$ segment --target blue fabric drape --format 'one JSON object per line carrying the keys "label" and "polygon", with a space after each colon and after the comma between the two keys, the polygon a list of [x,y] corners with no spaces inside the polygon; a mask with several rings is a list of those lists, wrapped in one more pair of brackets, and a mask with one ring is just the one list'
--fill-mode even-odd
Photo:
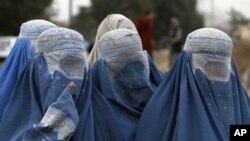
{"label": "blue fabric drape", "polygon": [[137,128],[137,124],[139,120],[144,108],[151,96],[157,88],[165,76],[154,66],[151,59],[148,59],[149,64],[150,68],[150,80],[145,72],[142,64],[138,62],[132,62],[128,64],[118,73],[111,79],[109,73],[109,69],[105,60],[99,59],[92,68],[93,76],[92,102],[94,119],[95,139],[97,141],[130,141],[135,139],[135,133]]}
{"label": "blue fabric drape", "polygon": [[[31,60],[22,74],[19,78],[15,88],[14,89],[9,102],[7,106],[0,125],[0,136],[1,140],[11,141],[15,141],[28,140],[30,139],[26,132],[28,129],[28,133],[32,133],[33,124],[38,125],[50,106],[55,102],[60,104],[60,94],[64,94],[62,92],[66,87],[68,83],[73,82],[77,85],[72,93],[79,94],[79,90],[83,81],[79,79],[69,79],[57,70],[52,77],[50,73],[49,75],[46,62],[43,56],[43,53],[39,53],[33,58]],[[66,110],[65,112],[74,112],[72,113],[63,113],[66,115],[70,115],[79,116],[74,114],[76,112],[74,108],[70,110]],[[51,134],[52,138],[57,134],[55,133]],[[68,118],[75,122],[75,118],[71,119],[69,116]],[[57,110],[61,111],[60,109]],[[36,135],[33,136],[36,137]]]}
{"label": "blue fabric drape", "polygon": [[237,70],[233,61],[232,62],[232,70],[229,82],[209,81],[206,77],[200,70],[196,70],[195,74],[193,73],[192,66],[192,55],[189,53],[183,52],[178,58],[174,65],[167,74],[166,78],[157,91],[151,98],[144,110],[139,123],[136,136],[136,141],[229,141],[229,124],[250,124],[250,102],[241,83]]}
{"label": "blue fabric drape", "polygon": [[[23,138],[24,141],[45,140],[54,140],[52,141],[61,140],[67,140],[71,137],[65,137],[63,134],[59,136],[57,131],[61,132],[58,130],[65,128],[71,128],[73,127],[67,125],[68,119],[72,119],[73,124],[77,125],[79,121],[79,119],[77,111],[73,97],[74,94],[70,91],[66,89],[60,95],[57,100],[50,105],[42,120],[39,124],[33,124],[33,126],[28,128]],[[46,126],[44,122],[47,120],[47,122],[49,122]]]}
{"label": "blue fabric drape", "polygon": [[0,71],[0,121],[1,123],[2,116],[5,108],[7,104],[12,91],[15,85],[18,78],[29,61],[33,55],[33,51],[32,50],[30,41],[26,39],[17,39],[14,46],[2,67]]}
{"label": "blue fabric drape", "polygon": [[95,141],[94,125],[93,112],[91,97],[92,95],[92,72],[90,71],[88,71],[88,73],[85,78],[82,84],[82,85],[79,97],[75,103],[77,111],[78,111],[79,119],[79,123],[75,132],[71,139],[73,141]]}

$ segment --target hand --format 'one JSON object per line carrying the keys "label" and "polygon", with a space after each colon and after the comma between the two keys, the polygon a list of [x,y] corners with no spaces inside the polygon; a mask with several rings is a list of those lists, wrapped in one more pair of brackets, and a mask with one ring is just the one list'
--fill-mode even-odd
{"label": "hand", "polygon": [[67,86],[67,90],[71,91],[69,90],[71,90],[76,86],[74,82],[70,82]]}

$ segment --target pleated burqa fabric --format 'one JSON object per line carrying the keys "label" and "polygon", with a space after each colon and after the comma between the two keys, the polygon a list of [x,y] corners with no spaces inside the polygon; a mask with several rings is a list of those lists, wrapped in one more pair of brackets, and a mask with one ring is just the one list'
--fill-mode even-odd
{"label": "pleated burqa fabric", "polygon": [[92,50],[89,55],[88,60],[90,64],[91,65],[92,65],[96,62],[99,57],[98,51],[98,47],[97,47],[99,39],[101,38],[101,36],[107,32],[117,29],[128,29],[137,32],[137,30],[135,26],[131,20],[130,20],[126,17],[120,14],[110,14],[102,21],[98,28],[96,36],[94,45],[92,49]]}
{"label": "pleated burqa fabric", "polygon": [[[86,53],[84,50],[84,40],[81,34],[72,30],[64,28],[52,28],[42,33],[39,37],[38,41],[37,54],[29,63],[22,74],[19,78],[11,96],[9,104],[7,106],[0,125],[0,136],[1,140],[10,141],[54,140],[69,140],[75,131],[79,122],[79,118],[75,103],[82,97],[78,95],[83,82],[85,82],[87,78],[88,69]],[[74,82],[76,86],[73,90],[70,91],[64,90],[69,82]]]}
{"label": "pleated burqa fabric", "polygon": [[20,33],[14,45],[1,70],[0,71],[0,123],[5,108],[8,102],[11,93],[15,85],[18,78],[27,64],[30,59],[34,56],[35,52],[36,45],[36,41],[39,35],[44,31],[57,26],[52,23],[44,20],[32,20],[22,24],[20,29]]}
{"label": "pleated burqa fabric", "polygon": [[243,87],[234,62],[231,57],[233,45],[231,39],[224,32],[211,28],[203,28],[195,31],[189,34],[186,41],[184,49],[173,66],[167,74],[166,78],[157,91],[151,98],[144,110],[138,126],[136,137],[136,141],[219,141],[229,141],[229,126],[232,124],[250,124],[250,101]]}
{"label": "pleated burqa fabric", "polygon": [[130,141],[134,140],[138,122],[146,104],[165,76],[156,68],[147,54],[143,51],[141,41],[137,32],[125,29],[118,29],[108,32],[103,35],[98,43],[99,60],[94,65],[92,69],[92,108],[94,120],[94,136],[96,141]]}

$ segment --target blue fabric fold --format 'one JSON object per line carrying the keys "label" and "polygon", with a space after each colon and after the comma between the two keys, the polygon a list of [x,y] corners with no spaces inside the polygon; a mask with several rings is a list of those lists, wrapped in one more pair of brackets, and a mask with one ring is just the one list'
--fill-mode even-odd
{"label": "blue fabric fold", "polygon": [[69,140],[74,132],[79,121],[79,118],[73,97],[74,97],[74,93],[70,92],[73,90],[69,90],[66,88],[60,95],[57,100],[50,105],[47,111],[39,124],[33,124],[33,126],[28,128],[23,138],[24,141],[45,140],[50,140],[54,141],[59,140]]}
{"label": "blue fabric fold", "polygon": [[144,69],[140,62],[132,62],[128,64],[118,73],[112,78],[110,76],[109,69],[107,64],[105,60],[99,59],[94,65],[92,69],[93,76],[92,103],[94,120],[95,138],[96,141],[129,141],[134,140],[138,122],[145,106],[150,98],[156,90],[159,85],[164,78],[164,74],[161,73],[154,65],[151,60],[148,61],[150,68],[150,78],[148,78],[147,74],[139,69]]}
{"label": "blue fabric fold", "polygon": [[17,39],[14,46],[11,51],[4,64],[0,71],[0,123],[6,106],[9,100],[9,98],[14,87],[18,78],[19,77],[26,66],[28,62],[34,54],[32,50],[30,41],[26,39]]}
{"label": "blue fabric fold", "polygon": [[[24,71],[20,76],[14,89],[9,102],[7,106],[0,125],[0,138],[3,140],[14,141],[19,140],[17,141],[25,140],[26,135],[25,136],[26,131],[35,125],[40,123],[45,114],[52,103],[60,101],[60,95],[66,87],[68,83],[73,82],[77,85],[72,93],[78,94],[83,80],[77,79],[70,79],[65,76],[59,71],[55,71],[54,75],[49,74],[46,62],[43,56],[43,53],[39,53],[33,58],[31,60]],[[76,112],[72,109],[66,111],[70,112]]]}
{"label": "blue fabric fold", "polygon": [[92,99],[91,101],[92,93],[92,72],[90,71],[89,70],[86,74],[82,84],[80,94],[76,102],[75,101],[76,108],[78,112],[79,119],[79,123],[75,132],[71,139],[71,141],[95,141],[94,124],[93,114]]}
{"label": "blue fabric fold", "polygon": [[139,123],[136,136],[136,141],[205,141],[229,141],[229,124],[250,124],[250,101],[241,83],[237,70],[232,59],[232,69],[229,82],[209,81],[202,71],[197,70],[193,74],[192,65],[192,54],[183,51],[182,53],[178,58],[174,65],[167,74],[165,80],[159,87],[156,93],[151,98],[144,110]]}

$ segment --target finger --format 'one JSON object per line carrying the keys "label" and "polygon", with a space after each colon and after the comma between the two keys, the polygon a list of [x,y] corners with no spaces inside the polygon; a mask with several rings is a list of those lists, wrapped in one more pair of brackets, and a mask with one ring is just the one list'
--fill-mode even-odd
{"label": "finger", "polygon": [[75,83],[74,82],[70,82],[67,86],[67,89],[70,90],[71,90],[75,87]]}

